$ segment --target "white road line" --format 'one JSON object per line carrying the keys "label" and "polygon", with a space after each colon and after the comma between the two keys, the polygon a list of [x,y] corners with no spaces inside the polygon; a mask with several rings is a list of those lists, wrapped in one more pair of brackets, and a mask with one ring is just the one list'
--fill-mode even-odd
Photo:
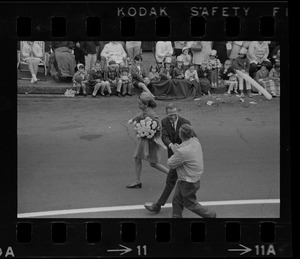
{"label": "white road line", "polygon": [[[105,207],[89,208],[79,209],[61,210],[47,211],[39,212],[23,213],[17,214],[17,218],[29,218],[34,217],[51,216],[62,215],[73,214],[88,213],[103,212],[118,211],[135,210],[144,209],[144,205],[131,205],[127,206],[119,206]],[[235,200],[219,201],[215,201],[199,202],[204,206],[214,206],[235,205],[239,205],[262,204],[275,204],[280,203],[280,199],[254,199],[252,200]],[[164,207],[165,208],[173,207],[171,203],[166,203]]]}

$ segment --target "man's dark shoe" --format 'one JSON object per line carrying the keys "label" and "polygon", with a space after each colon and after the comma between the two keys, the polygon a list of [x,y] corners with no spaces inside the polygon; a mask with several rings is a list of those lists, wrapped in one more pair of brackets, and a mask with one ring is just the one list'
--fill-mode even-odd
{"label": "man's dark shoe", "polygon": [[144,206],[146,209],[152,212],[159,213],[161,209],[161,206],[154,203],[146,203]]}

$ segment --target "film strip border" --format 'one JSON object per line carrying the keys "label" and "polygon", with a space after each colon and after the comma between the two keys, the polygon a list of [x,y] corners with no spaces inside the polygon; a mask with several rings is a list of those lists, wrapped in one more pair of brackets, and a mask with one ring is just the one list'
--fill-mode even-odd
{"label": "film strip border", "polygon": [[[199,2],[195,1],[187,2],[178,1],[154,3],[141,1],[143,2],[120,2],[84,3],[69,4],[56,2],[51,4],[35,3],[29,3],[24,5],[2,4],[1,9],[3,20],[15,22],[14,31],[9,26],[2,29],[2,37],[12,36],[15,30],[17,38],[38,38],[44,40],[70,38],[100,38],[105,40],[142,38],[144,40],[162,39],[166,38],[183,39],[197,38],[213,40],[228,38],[255,38],[282,39],[287,37],[288,29],[288,9],[287,2],[233,2],[227,1],[215,3],[211,2]],[[12,7],[16,16],[10,16]]]}
{"label": "film strip border", "polygon": [[[40,220],[16,220],[16,212],[15,199],[6,197],[12,202],[6,207],[9,219],[1,216],[1,231],[5,236],[1,236],[0,257],[21,256],[103,256],[187,256],[233,256],[237,255],[264,256],[291,256],[291,236],[292,228],[288,212],[283,219],[242,219],[207,221],[189,219],[181,220],[164,219],[126,220],[122,219],[100,220],[63,220]],[[10,44],[16,40],[27,39],[58,40],[65,39],[78,39],[129,40],[138,38],[143,40],[166,39],[183,39],[220,40],[249,39],[280,40],[286,47],[288,34],[288,15],[287,2],[221,2],[217,4],[210,2],[173,2],[154,3],[146,2],[132,3],[128,2],[78,3],[74,4],[62,3],[39,3],[17,4],[11,3],[1,4],[0,35],[1,39],[9,39],[6,45],[15,51],[15,45]],[[289,201],[281,203],[281,212],[289,210]],[[288,178],[284,178],[285,183],[281,182],[281,186],[288,187]],[[14,94],[13,90],[4,90]],[[13,74],[7,78],[14,78]],[[11,191],[17,191],[15,187]]]}
{"label": "film strip border", "polygon": [[168,256],[173,255],[177,257],[204,256],[222,256],[226,255],[237,256],[241,255],[254,256],[291,256],[291,241],[288,237],[291,229],[284,224],[269,220],[254,221],[246,223],[241,223],[237,220],[228,220],[223,223],[218,221],[204,222],[196,219],[188,221],[159,219],[153,220],[100,220],[96,219],[83,221],[73,220],[52,220],[48,221],[40,220],[34,222],[20,221],[15,226],[15,231],[10,231],[11,235],[10,239],[16,238],[15,244],[7,243],[1,243],[2,255],[27,256],[116,256],[124,255],[133,256]]}

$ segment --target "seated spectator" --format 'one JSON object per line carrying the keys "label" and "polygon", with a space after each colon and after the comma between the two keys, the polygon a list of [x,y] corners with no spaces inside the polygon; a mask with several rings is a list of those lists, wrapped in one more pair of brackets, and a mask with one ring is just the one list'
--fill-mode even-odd
{"label": "seated spectator", "polygon": [[177,79],[184,79],[185,77],[184,72],[185,74],[185,69],[184,69],[182,56],[180,55],[181,56],[177,56],[177,58],[176,67],[173,69],[172,74],[172,78]]}
{"label": "seated spectator", "polygon": [[36,83],[38,79],[37,78],[38,67],[39,63],[43,60],[40,59],[43,57],[43,52],[41,46],[35,41],[24,41],[23,47],[22,50],[21,57],[28,65],[29,70],[31,74],[31,83]]}
{"label": "seated spectator", "polygon": [[154,83],[158,82],[162,79],[161,78],[159,74],[158,67],[155,65],[151,65],[149,75],[148,73],[148,77],[149,79],[151,84]]}
{"label": "seated spectator", "polygon": [[95,65],[97,58],[97,49],[96,49],[99,44],[97,41],[82,41],[81,43],[80,41],[81,48],[85,57],[85,68],[88,73]]}
{"label": "seated spectator", "polygon": [[280,96],[280,65],[276,63],[269,73],[267,66],[269,66],[268,62],[263,62],[261,66],[260,70],[257,71],[256,75],[255,80],[265,88],[273,97]]}
{"label": "seated spectator", "polygon": [[185,70],[187,70],[189,66],[189,65],[192,61],[192,56],[189,54],[190,48],[186,46],[187,47],[183,47],[182,50],[182,54],[180,56],[183,61],[183,65]]}
{"label": "seated spectator", "polygon": [[201,95],[202,95],[202,89],[201,91],[199,80],[197,71],[194,64],[191,63],[189,66],[188,70],[185,71],[185,79],[189,82],[195,87],[196,91],[195,97],[194,99],[195,101],[199,100]]}
{"label": "seated spectator", "polygon": [[132,82],[131,75],[129,73],[129,68],[127,67],[123,67],[121,68],[120,69],[120,78],[122,82],[122,87],[121,87],[123,91],[122,92],[122,96],[123,96],[127,95],[132,96]]}
{"label": "seated spectator", "polygon": [[131,66],[130,73],[132,76],[132,78],[133,86],[141,89],[144,91],[150,93],[154,98],[154,96],[148,88],[147,86],[150,84],[150,81],[148,77],[147,76],[146,71],[142,64],[142,56],[140,55],[136,55],[134,59],[134,62]]}
{"label": "seated spectator", "polygon": [[209,68],[208,70],[207,66],[207,61],[203,61],[198,71],[198,76],[200,85],[201,93],[203,94],[210,95],[211,85],[209,76],[210,74]]}
{"label": "seated spectator", "polygon": [[[250,65],[249,60],[247,56],[247,49],[243,48],[241,48],[239,52],[239,56],[233,61],[233,67],[235,70],[239,70],[247,74],[249,74]],[[237,76],[239,83],[238,82],[240,93],[241,93],[241,97],[245,97],[244,92],[243,94],[244,88],[244,81],[246,82],[246,89],[249,96],[250,97],[252,97],[251,88],[251,84],[247,81],[242,78],[241,76],[237,75]]]}
{"label": "seated spectator", "polygon": [[126,41],[126,49],[128,57],[129,58],[133,61],[134,57],[139,54],[141,53],[141,41]]}
{"label": "seated spectator", "polygon": [[212,50],[209,56],[209,58],[207,62],[207,66],[210,72],[210,75],[211,85],[213,88],[217,88],[218,84],[218,74],[219,70],[221,67],[222,66],[220,61],[217,57],[217,52],[216,50]]}
{"label": "seated spectator", "polygon": [[108,63],[112,60],[113,60],[118,64],[122,62],[126,62],[127,55],[123,47],[119,42],[115,41],[111,41],[105,45],[101,53],[101,57],[106,59],[107,63]]}
{"label": "seated spectator", "polygon": [[270,60],[273,66],[277,63],[280,63],[280,47],[278,46],[276,47],[275,48]]}
{"label": "seated spectator", "polygon": [[171,57],[173,53],[173,49],[171,41],[159,41],[156,43],[155,52],[155,56],[157,63],[162,63],[165,59],[167,57]]}
{"label": "seated spectator", "polygon": [[195,65],[194,64],[190,64],[189,67],[189,69],[185,71],[185,79],[197,85],[198,82],[199,84],[199,80],[197,72],[195,69]]}
{"label": "seated spectator", "polygon": [[234,93],[238,94],[237,90],[238,84],[236,75],[233,66],[232,68],[232,63],[230,59],[229,59],[225,61],[224,66],[220,71],[220,77],[223,81],[223,85],[226,86],[228,85],[228,88],[227,93],[230,94],[234,89]]}
{"label": "seated spectator", "polygon": [[266,41],[252,41],[249,46],[248,53],[248,57],[250,62],[250,66],[249,75],[253,78],[255,78],[255,74],[257,70],[258,69],[259,69],[262,62],[265,61],[270,61],[267,59],[269,54],[269,49],[268,42]]}
{"label": "seated spectator", "polygon": [[89,85],[93,87],[94,87],[94,89],[92,95],[94,97],[96,97],[98,91],[100,88],[100,92],[101,96],[105,96],[104,91],[106,90],[108,91],[108,95],[106,96],[110,96],[111,94],[111,90],[110,85],[108,81],[106,81],[106,72],[102,70],[101,66],[101,62],[99,60],[95,62],[95,67],[90,70],[89,75]]}
{"label": "seated spectator", "polygon": [[269,77],[269,72],[267,68],[268,66],[268,62],[264,61],[263,63],[262,61],[261,68],[256,72],[255,79],[256,81],[261,84],[263,81],[267,81],[269,80],[268,75]]}
{"label": "seated spectator", "polygon": [[122,82],[120,78],[118,67],[118,66],[114,60],[112,60],[109,62],[109,66],[107,68],[107,81],[109,82],[109,86],[112,87],[116,87],[116,95],[119,97],[123,97],[121,93]]}
{"label": "seated spectator", "polygon": [[171,57],[167,57],[164,62],[164,67],[162,67],[159,74],[161,78],[161,80],[170,80],[172,78],[172,74],[173,68],[171,66]]}
{"label": "seated spectator", "polygon": [[51,64],[50,72],[53,77],[57,80],[68,78],[72,78],[75,72],[76,62],[75,57],[73,53],[74,45],[74,43],[70,41],[55,41],[53,42],[52,43],[52,48],[53,52],[51,58],[52,61]]}
{"label": "seated spectator", "polygon": [[88,75],[83,64],[79,63],[77,66],[78,71],[74,74],[73,79],[73,86],[76,87],[76,91],[75,95],[77,96],[81,93],[80,92],[81,87],[83,91],[83,95],[86,97],[87,96],[86,89],[86,85],[88,81]]}

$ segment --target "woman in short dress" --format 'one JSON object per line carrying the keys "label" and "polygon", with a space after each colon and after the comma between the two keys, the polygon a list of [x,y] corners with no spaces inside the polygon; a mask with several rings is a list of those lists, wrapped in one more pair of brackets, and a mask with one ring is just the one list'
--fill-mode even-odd
{"label": "woman in short dress", "polygon": [[[164,166],[160,164],[161,152],[161,147],[158,141],[153,138],[151,139],[139,137],[134,153],[135,163],[135,170],[136,180],[132,184],[125,186],[128,188],[142,188],[141,178],[142,164],[142,160],[145,160],[149,162],[151,167],[153,167],[162,172],[168,174],[169,169]],[[139,115],[129,120],[127,124],[131,124],[135,122],[137,123],[149,116],[151,119],[156,121],[158,125],[158,129],[160,129],[160,124],[159,119],[157,115],[154,110],[157,105],[152,95],[147,92],[142,92],[138,100],[138,104],[141,111]]]}

